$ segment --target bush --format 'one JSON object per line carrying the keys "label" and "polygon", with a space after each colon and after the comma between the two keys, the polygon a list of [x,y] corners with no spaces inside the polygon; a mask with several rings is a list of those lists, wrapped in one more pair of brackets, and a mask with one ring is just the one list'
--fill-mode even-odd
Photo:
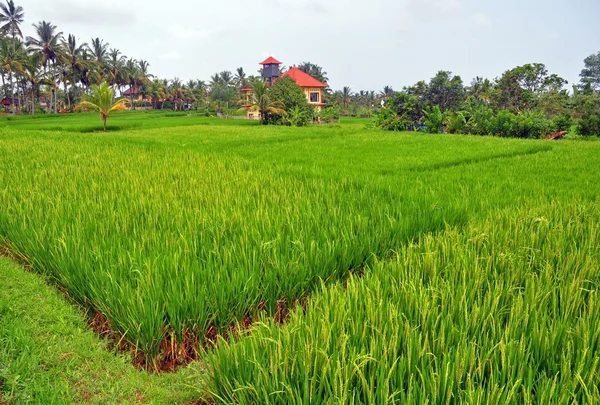
{"label": "bush", "polygon": [[557,115],[553,120],[554,126],[557,132],[558,131],[569,131],[573,124],[573,120],[570,114],[568,113],[562,113],[564,114]]}
{"label": "bush", "polygon": [[454,134],[461,133],[465,133],[466,127],[467,122],[465,116],[462,112],[453,112],[448,116],[447,125],[447,132]]}
{"label": "bush", "polygon": [[324,109],[318,113],[318,117],[324,122],[335,122],[339,120],[340,118],[340,109],[336,107],[331,107],[331,106]]}
{"label": "bush", "polygon": [[380,109],[379,113],[373,122],[373,126],[384,130],[393,131],[404,131],[408,129],[410,122],[404,117],[400,117],[393,111],[389,107],[384,107]]}
{"label": "bush", "polygon": [[286,111],[294,115],[294,117],[274,117],[274,121],[280,121],[285,124],[299,126],[306,125],[313,120],[314,114],[314,107],[308,103],[306,96],[301,87],[297,85],[293,78],[288,77],[284,77],[277,80],[271,89],[271,100],[278,101],[282,102]]}
{"label": "bush", "polygon": [[494,116],[494,111],[490,108],[483,104],[472,106],[471,112],[466,124],[465,129],[468,134],[483,135],[488,135],[493,134]]}
{"label": "bush", "polygon": [[583,136],[600,136],[600,116],[595,114],[590,114],[588,115],[584,115],[579,122],[577,128],[577,133]]}
{"label": "bush", "polygon": [[517,118],[511,135],[518,138],[526,138],[539,139],[546,135],[555,132],[555,127],[553,121],[549,119],[542,112],[527,112],[516,116]]}
{"label": "bush", "polygon": [[577,133],[583,136],[600,136],[600,99],[591,99],[586,101],[583,107],[583,113],[577,127]]}
{"label": "bush", "polygon": [[441,112],[439,105],[437,105],[432,108],[426,108],[423,112],[425,116],[424,124],[425,124],[429,133],[441,133],[445,118],[445,114]]}
{"label": "bush", "polygon": [[488,128],[491,134],[503,137],[512,137],[516,135],[514,135],[517,124],[517,120],[516,116],[511,112],[507,110],[500,110],[496,116],[490,120],[490,124]]}

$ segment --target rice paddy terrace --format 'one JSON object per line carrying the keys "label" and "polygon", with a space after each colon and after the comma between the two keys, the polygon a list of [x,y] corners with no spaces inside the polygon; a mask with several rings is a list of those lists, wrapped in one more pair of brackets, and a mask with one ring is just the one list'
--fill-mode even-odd
{"label": "rice paddy terrace", "polygon": [[[0,402],[104,402],[326,404],[445,403],[593,403],[600,399],[600,142],[553,142],[465,136],[392,133],[368,130],[360,120],[305,128],[263,127],[250,122],[153,113],[122,113],[110,119],[108,133],[99,133],[95,115],[0,118],[0,247],[3,253],[31,271],[28,275],[4,258],[0,265],[0,365]],[[80,369],[92,362],[93,377]],[[66,341],[53,344],[58,334]]]}

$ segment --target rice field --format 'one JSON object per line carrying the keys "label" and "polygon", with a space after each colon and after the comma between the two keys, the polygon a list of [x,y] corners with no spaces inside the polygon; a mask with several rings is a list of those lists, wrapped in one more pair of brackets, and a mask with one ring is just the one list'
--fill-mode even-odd
{"label": "rice field", "polygon": [[201,117],[132,113],[116,116],[109,134],[94,133],[96,116],[82,116],[0,120],[0,246],[38,273],[52,279],[75,302],[103,319],[138,352],[137,359],[151,369],[166,369],[194,360],[207,370],[197,380],[198,398],[220,403],[492,403],[592,403],[600,399],[600,207],[600,143],[527,141],[462,136],[385,133],[366,129],[361,121],[304,128],[268,127]]}

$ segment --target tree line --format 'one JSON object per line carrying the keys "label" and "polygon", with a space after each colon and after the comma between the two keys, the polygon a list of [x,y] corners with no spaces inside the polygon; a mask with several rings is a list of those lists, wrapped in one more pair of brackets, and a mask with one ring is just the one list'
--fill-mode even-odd
{"label": "tree line", "polygon": [[[546,66],[540,63],[526,64],[506,71],[499,77],[493,80],[477,77],[466,87],[460,77],[448,71],[440,71],[428,82],[422,81],[386,96],[384,107],[378,110],[375,126],[390,130],[420,130],[432,133],[442,132],[529,138],[537,138],[559,131],[568,131],[575,126],[579,135],[600,135],[600,51],[586,58],[580,76],[580,82],[572,86],[570,92],[566,87],[567,81],[555,74],[550,74]],[[346,106],[346,92],[344,88],[343,94],[341,106]]]}
{"label": "tree line", "polygon": [[[143,106],[156,109],[164,108],[173,110],[194,109],[214,113],[236,112],[245,104],[241,88],[258,80],[260,75],[247,75],[242,66],[233,72],[226,70],[213,74],[209,80],[190,80],[184,83],[180,78],[161,79],[150,73],[150,64],[145,60],[128,57],[101,38],[93,38],[87,43],[79,42],[74,34],[66,35],[50,22],[43,21],[33,24],[35,35],[24,37],[21,27],[25,19],[24,9],[11,0],[0,3],[0,70],[4,98],[9,99],[12,110],[32,114],[37,112],[56,113],[62,111],[71,111],[87,96],[91,96],[91,86],[99,86],[104,83],[130,98],[130,109]],[[309,62],[303,62],[297,67],[321,80],[326,81],[326,73],[320,67]]]}

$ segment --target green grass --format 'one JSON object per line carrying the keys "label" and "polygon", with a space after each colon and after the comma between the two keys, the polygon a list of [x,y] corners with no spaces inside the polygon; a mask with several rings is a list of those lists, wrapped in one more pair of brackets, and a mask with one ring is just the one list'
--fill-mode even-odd
{"label": "green grass", "polygon": [[17,404],[33,403],[40,404],[89,403],[93,404],[150,402],[155,403],[186,403],[199,397],[190,386],[199,380],[193,367],[176,374],[151,375],[137,370],[130,364],[132,358],[111,352],[87,327],[82,313],[70,304],[54,289],[48,286],[43,279],[22,269],[7,259],[0,257],[0,361],[0,403]]}
{"label": "green grass", "polygon": [[[588,402],[599,395],[599,328],[596,312],[599,282],[598,219],[600,144],[596,142],[549,142],[479,137],[378,132],[364,129],[364,120],[342,120],[342,124],[297,128],[263,127],[245,122],[138,112],[115,116],[115,124],[132,130],[86,134],[97,118],[89,115],[32,119],[7,117],[0,123],[0,239],[35,270],[67,289],[70,298],[91,311],[100,310],[131,343],[155,360],[164,354],[164,339],[181,345],[191,332],[199,340],[214,329],[226,334],[232,324],[249,317],[261,322],[230,344],[200,355],[200,361],[162,381],[166,390],[147,394],[154,402],[168,402],[164,393],[182,383],[196,388],[196,398],[212,396],[217,403],[377,403],[394,402],[545,403]],[[308,298],[307,310],[297,307],[284,327],[272,322],[284,299],[289,303]],[[93,397],[113,388],[114,365],[103,365],[113,371]],[[19,374],[9,370],[5,381]],[[21,374],[37,376],[39,369]]]}

